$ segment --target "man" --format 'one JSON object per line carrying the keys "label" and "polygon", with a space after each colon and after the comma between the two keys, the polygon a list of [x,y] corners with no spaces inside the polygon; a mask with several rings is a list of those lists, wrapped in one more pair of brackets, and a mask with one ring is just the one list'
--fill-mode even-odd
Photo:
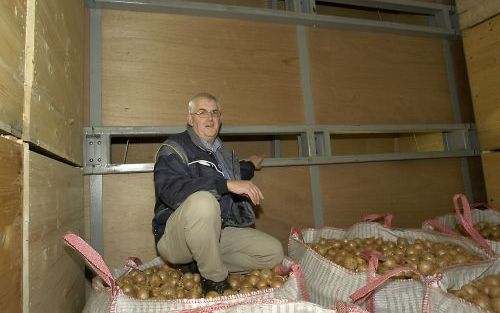
{"label": "man", "polygon": [[253,177],[255,168],[260,168],[261,158],[254,158],[249,161],[238,161],[235,155],[222,147],[222,142],[218,136],[222,120],[222,114],[217,99],[208,93],[199,93],[188,102],[187,130],[168,138],[158,152],[154,169],[155,195],[156,199],[153,229],[158,251],[162,258],[173,264],[188,264],[195,261],[202,278],[201,281],[203,292],[216,291],[220,293],[229,288],[227,280],[228,272],[247,272],[254,269],[270,268],[282,261],[284,251],[279,241],[273,237],[253,228],[255,221],[255,215],[251,203],[258,206],[264,198],[260,189],[249,180]]}

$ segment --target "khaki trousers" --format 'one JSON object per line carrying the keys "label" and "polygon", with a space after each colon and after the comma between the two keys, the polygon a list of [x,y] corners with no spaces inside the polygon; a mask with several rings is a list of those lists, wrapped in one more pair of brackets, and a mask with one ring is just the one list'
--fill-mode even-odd
{"label": "khaki trousers", "polygon": [[167,222],[165,232],[157,244],[157,248],[161,257],[173,264],[185,264],[196,260],[201,276],[214,281],[222,281],[227,277],[228,272],[235,273],[246,272],[256,269],[270,268],[283,260],[283,249],[281,243],[275,238],[261,231],[251,228],[226,227],[221,230],[221,216],[219,203],[213,195],[205,191],[200,191],[189,196],[169,218]]}

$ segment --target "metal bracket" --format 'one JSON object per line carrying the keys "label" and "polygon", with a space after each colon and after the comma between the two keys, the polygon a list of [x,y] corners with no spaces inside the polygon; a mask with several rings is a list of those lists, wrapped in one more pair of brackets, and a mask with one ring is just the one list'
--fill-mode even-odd
{"label": "metal bracket", "polygon": [[110,163],[110,148],[111,144],[109,135],[107,135],[91,132],[93,133],[85,133],[84,140],[84,168],[95,167],[100,167]]}

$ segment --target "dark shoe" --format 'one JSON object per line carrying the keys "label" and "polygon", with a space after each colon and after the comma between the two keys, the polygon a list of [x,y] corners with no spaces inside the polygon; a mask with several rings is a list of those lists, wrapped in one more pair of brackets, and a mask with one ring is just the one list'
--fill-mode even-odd
{"label": "dark shoe", "polygon": [[180,264],[179,269],[184,273],[190,272],[194,274],[195,273],[199,273],[198,266],[197,268],[197,263],[193,261],[193,262],[186,264],[181,265]]}
{"label": "dark shoe", "polygon": [[211,280],[201,277],[201,282],[202,290],[204,294],[208,293],[210,291],[215,291],[220,294],[223,294],[224,290],[229,289],[231,289],[230,285],[228,282],[227,278],[220,282],[215,282]]}

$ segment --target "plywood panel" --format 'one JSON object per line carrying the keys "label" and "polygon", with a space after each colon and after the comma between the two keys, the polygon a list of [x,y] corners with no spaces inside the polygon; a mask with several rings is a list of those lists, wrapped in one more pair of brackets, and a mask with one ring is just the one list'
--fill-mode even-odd
{"label": "plywood panel", "polygon": [[284,168],[280,167],[272,168],[264,168],[260,171],[256,172],[253,182],[260,188],[264,195],[264,200],[260,209],[257,208],[258,219],[256,224],[258,228],[278,238],[283,243],[286,252],[286,245],[291,226],[314,227],[314,218],[310,180],[309,168],[301,166]]}
{"label": "plywood panel", "polygon": [[312,28],[308,28],[309,50],[311,69],[311,79],[315,110],[315,123],[327,124],[420,123],[447,123],[454,122],[447,78],[443,57],[442,43],[440,39],[398,35],[394,34]]}
{"label": "plywood panel", "polygon": [[84,264],[81,258],[75,252],[64,245],[62,237],[66,232],[71,231],[83,237],[83,179],[81,169],[51,159],[31,151],[26,151],[27,157],[25,165],[28,169],[25,178],[25,195],[24,206],[25,226],[27,230],[24,245],[25,256],[24,299],[25,312],[81,312],[84,304]]}
{"label": "plywood panel", "polygon": [[472,27],[500,13],[500,2],[497,0],[456,0],[456,6],[459,17],[459,23],[462,30],[467,28]]}
{"label": "plywood panel", "polygon": [[422,221],[428,218],[452,212],[452,196],[456,193],[464,190],[459,159],[437,159],[435,160],[397,161],[389,162],[378,162],[355,164],[343,164],[322,166],[320,175],[324,209],[324,224],[333,226],[346,227],[360,220],[361,217],[369,213],[378,212],[382,213],[389,212],[393,214],[395,226],[404,227],[420,227]]}
{"label": "plywood panel", "polygon": [[474,110],[478,132],[479,142],[481,149],[493,149],[500,148],[500,88],[498,88],[500,77],[500,16],[497,17],[468,30],[464,31],[463,36],[464,46],[474,106]]}
{"label": "plywood panel", "polygon": [[186,125],[187,99],[201,91],[207,91],[217,96],[222,103],[224,114],[224,125],[252,125],[303,124],[304,120],[295,27],[291,25],[284,25],[227,19],[104,10],[102,15],[103,41],[103,70],[102,74],[103,100],[102,120],[105,126],[159,126]]}
{"label": "plywood panel", "polygon": [[484,171],[484,175],[488,200],[495,208],[500,208],[500,152],[493,152],[489,153],[482,153],[482,162]]}
{"label": "plywood panel", "polygon": [[22,207],[23,155],[22,157],[23,146],[19,143],[0,136],[0,239],[0,259],[3,263],[0,267],[0,302],[3,312],[22,313],[22,308],[22,211]]}
{"label": "plywood panel", "polygon": [[14,134],[20,136],[22,129],[22,118],[24,62],[25,27],[26,5],[26,0],[9,0],[0,2],[0,38],[2,38],[2,43],[0,46],[0,129]]}
{"label": "plywood panel", "polygon": [[28,0],[27,31],[28,44],[26,52],[25,107],[24,133],[24,139],[77,164],[82,164],[82,143],[83,71],[83,59],[84,5],[82,0],[33,1]]}
{"label": "plywood panel", "polygon": [[110,175],[103,176],[103,211],[105,260],[108,265],[113,268],[118,268],[123,266],[127,257],[132,256],[140,257],[144,261],[150,260],[156,256],[151,221],[153,217],[155,196],[154,192],[153,177],[152,173],[146,173],[142,174],[132,174]]}

